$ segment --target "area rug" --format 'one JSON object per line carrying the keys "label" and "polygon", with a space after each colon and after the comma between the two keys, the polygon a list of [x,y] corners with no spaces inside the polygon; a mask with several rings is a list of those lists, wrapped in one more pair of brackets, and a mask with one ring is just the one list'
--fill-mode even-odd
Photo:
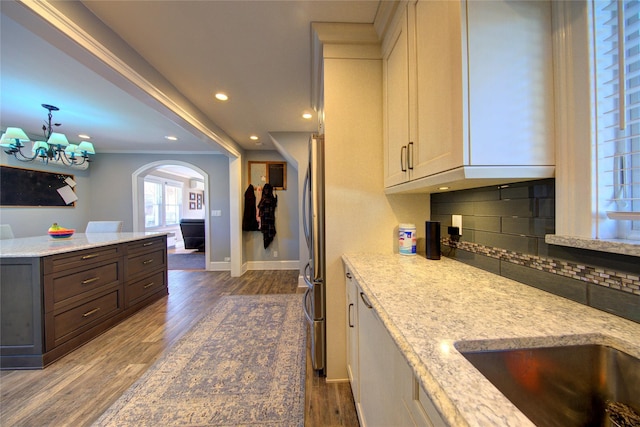
{"label": "area rug", "polygon": [[194,252],[196,253],[184,254],[168,254],[168,270],[184,270],[205,269],[205,252]]}
{"label": "area rug", "polygon": [[172,347],[95,422],[95,426],[304,426],[306,331],[300,294],[279,295],[223,296],[210,313],[203,318]]}

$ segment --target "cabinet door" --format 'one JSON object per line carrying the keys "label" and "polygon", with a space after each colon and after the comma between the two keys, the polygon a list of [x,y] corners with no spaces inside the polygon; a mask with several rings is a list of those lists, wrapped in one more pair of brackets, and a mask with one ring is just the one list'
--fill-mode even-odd
{"label": "cabinet door", "polygon": [[457,1],[420,1],[415,4],[415,10],[412,16],[415,21],[415,29],[417,120],[413,159],[413,179],[419,178],[458,167],[465,163],[466,119],[466,112],[463,108],[463,101],[466,97],[466,84],[464,83],[463,44],[461,22],[461,3]]}
{"label": "cabinet door", "polygon": [[554,120],[551,7],[550,1],[502,1],[482,2],[468,1],[466,6],[468,29],[470,161],[471,166],[494,165],[554,165]]}
{"label": "cabinet door", "polygon": [[385,53],[383,62],[384,102],[384,126],[385,162],[384,168],[385,186],[391,186],[407,181],[409,177],[408,159],[409,141],[409,83],[407,14],[405,8],[398,16],[394,23],[394,27],[385,43]]}
{"label": "cabinet door", "polygon": [[401,370],[403,358],[385,327],[377,316],[362,292],[359,292],[360,304],[358,312],[359,340],[360,396],[360,418],[363,426],[369,427],[380,426],[398,426],[407,425],[406,418],[408,413],[402,399],[401,382],[397,379],[402,378],[405,370]]}
{"label": "cabinet door", "polygon": [[357,405],[359,405],[359,373],[358,360],[359,356],[358,345],[358,293],[356,283],[348,269],[346,273],[347,301],[347,369],[355,403]]}

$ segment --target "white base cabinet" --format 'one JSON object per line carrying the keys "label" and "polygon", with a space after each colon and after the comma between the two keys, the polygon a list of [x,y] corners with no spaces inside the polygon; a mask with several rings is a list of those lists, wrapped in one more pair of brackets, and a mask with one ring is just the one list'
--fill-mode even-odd
{"label": "white base cabinet", "polygon": [[361,427],[373,427],[426,426],[430,427],[447,425],[435,408],[424,389],[420,386],[411,368],[355,279],[347,269],[346,274],[348,329],[347,333],[348,363],[349,376]]}

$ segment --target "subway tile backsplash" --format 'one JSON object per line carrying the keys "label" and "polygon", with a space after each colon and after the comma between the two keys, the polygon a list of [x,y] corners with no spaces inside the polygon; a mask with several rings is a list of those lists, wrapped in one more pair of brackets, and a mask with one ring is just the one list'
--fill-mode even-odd
{"label": "subway tile backsplash", "polygon": [[[497,187],[486,187],[431,195],[431,220],[441,222],[442,254],[477,267],[573,300],[640,323],[640,261],[635,257],[549,245],[544,242],[544,235],[555,233],[555,179],[526,182]],[[462,235],[459,241],[450,240],[447,227],[451,225],[452,214],[462,214]]]}

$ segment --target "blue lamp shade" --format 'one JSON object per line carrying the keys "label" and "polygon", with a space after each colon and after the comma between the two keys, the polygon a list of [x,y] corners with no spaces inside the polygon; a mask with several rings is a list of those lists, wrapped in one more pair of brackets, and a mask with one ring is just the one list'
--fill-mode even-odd
{"label": "blue lamp shade", "polygon": [[28,137],[24,131],[20,128],[14,127],[7,127],[7,128],[1,139],[0,144],[1,146],[6,147],[14,146],[19,147],[24,146],[24,142],[30,141]]}
{"label": "blue lamp shade", "polygon": [[83,141],[78,145],[78,149],[80,152],[80,154],[87,155],[85,154],[90,154],[94,155],[95,151],[94,147],[92,143],[87,141]]}
{"label": "blue lamp shade", "polygon": [[36,152],[39,157],[45,157],[47,156],[47,152],[49,147],[47,143],[43,141],[35,141],[33,145],[32,150],[35,154]]}
{"label": "blue lamp shade", "polygon": [[47,142],[50,145],[56,146],[65,147],[69,145],[69,143],[65,135],[61,133],[52,132]]}
{"label": "blue lamp shade", "polygon": [[70,143],[72,144],[68,144],[65,149],[65,154],[70,155],[72,156],[70,157],[74,157],[75,154],[81,154],[81,153],[78,149],[78,145],[74,144]]}

